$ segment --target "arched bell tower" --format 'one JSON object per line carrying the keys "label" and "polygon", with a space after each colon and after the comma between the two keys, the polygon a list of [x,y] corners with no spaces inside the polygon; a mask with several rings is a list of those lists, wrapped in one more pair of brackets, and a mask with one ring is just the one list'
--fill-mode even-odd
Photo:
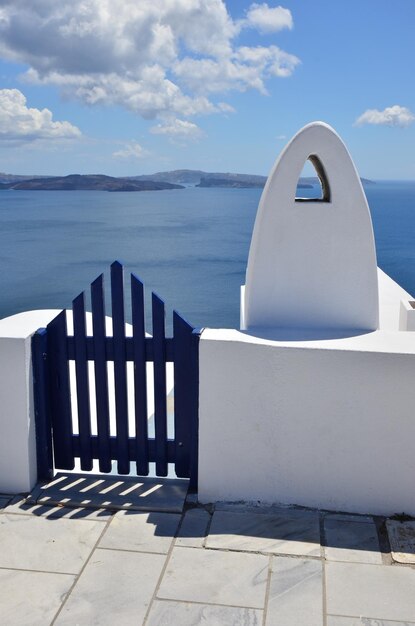
{"label": "arched bell tower", "polygon": [[[248,259],[245,289],[242,293],[241,310],[241,325],[245,330],[273,328],[371,331],[378,328],[379,318],[377,267],[372,223],[366,198],[359,176],[345,145],[335,131],[325,123],[315,122],[306,126],[295,135],[278,158],[264,188],[257,214]],[[296,199],[297,182],[306,160],[313,162],[323,190],[321,199]]]}

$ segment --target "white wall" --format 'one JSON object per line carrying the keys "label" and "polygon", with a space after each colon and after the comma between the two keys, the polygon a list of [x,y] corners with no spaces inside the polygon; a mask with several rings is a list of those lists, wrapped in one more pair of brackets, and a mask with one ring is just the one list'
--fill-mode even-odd
{"label": "white wall", "polygon": [[415,372],[415,333],[379,331],[351,338],[313,341],[273,341],[231,330],[205,330],[200,341],[200,377],[199,500],[204,503],[218,500],[276,502],[355,512],[387,515],[402,511],[415,516],[415,419],[413,407]]}
{"label": "white wall", "polygon": [[33,396],[31,352],[31,337],[38,328],[45,326],[58,314],[59,310],[43,310],[22,313],[0,320],[0,493],[17,493],[30,491],[37,479],[36,460],[36,447]]}
{"label": "white wall", "polygon": [[[301,129],[281,152],[267,181],[258,210],[249,253],[245,287],[241,288],[241,328],[247,332],[228,330],[205,330],[200,341],[200,366],[199,499],[204,502],[220,500],[274,502],[373,514],[415,513],[415,417],[413,411],[413,392],[415,380],[415,332],[415,311],[408,302],[412,297],[377,267],[371,218],[363,188],[347,148],[332,128],[318,121]],[[298,202],[295,197],[298,178],[307,157],[314,161],[327,190],[323,201]]]}

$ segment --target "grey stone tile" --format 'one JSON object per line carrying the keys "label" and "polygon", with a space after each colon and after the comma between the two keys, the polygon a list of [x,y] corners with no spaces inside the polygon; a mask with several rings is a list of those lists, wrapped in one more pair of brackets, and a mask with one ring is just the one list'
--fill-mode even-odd
{"label": "grey stone tile", "polygon": [[312,509],[301,507],[295,505],[271,504],[264,504],[259,502],[245,501],[232,502],[224,501],[219,501],[214,504],[215,511],[242,512],[248,512],[262,514],[276,514],[278,515],[293,514],[301,515],[305,513],[307,514],[316,512],[316,509]]}
{"label": "grey stone tile", "polygon": [[175,547],[169,562],[158,593],[159,598],[192,602],[219,604],[262,609],[264,605],[269,558],[263,555],[191,549]]}
{"label": "grey stone tile", "polygon": [[274,557],[272,563],[272,570],[267,611],[266,626],[296,626],[300,625],[315,626],[323,626],[323,595],[322,562],[318,560],[300,559],[289,557]]}
{"label": "grey stone tile", "polygon": [[186,498],[186,502],[187,504],[196,505],[198,504],[198,494],[196,493],[188,493]]}
{"label": "grey stone tile", "polygon": [[386,526],[391,548],[392,558],[398,562],[408,564],[415,564],[415,521],[411,521],[401,522],[393,520],[386,520]]}
{"label": "grey stone tile", "polygon": [[39,517],[44,517],[50,519],[59,519],[61,518],[83,520],[89,520],[107,522],[113,516],[114,512],[105,509],[75,508],[60,506],[49,506],[45,504],[28,503],[24,500],[18,499],[9,504],[3,512],[8,513],[27,515],[33,515]]}
{"label": "grey stone tile", "polygon": [[199,626],[262,626],[263,614],[263,610],[199,604],[155,600],[150,611],[146,626]]}
{"label": "grey stone tile", "polygon": [[327,616],[327,626],[413,626],[414,622],[391,621],[387,620],[379,619],[375,619],[363,617],[354,617],[332,616]]}
{"label": "grey stone tile", "polygon": [[182,511],[188,487],[188,480],[158,478],[103,475],[66,473],[62,472],[57,474],[51,482],[37,485],[28,498],[28,501],[52,505],[111,509],[116,510],[122,509],[147,511],[178,512]]}
{"label": "grey stone tile", "polygon": [[6,497],[0,496],[0,509],[2,509],[6,507],[9,502],[11,498],[12,497]]}
{"label": "grey stone tile", "polygon": [[99,547],[106,548],[159,553],[166,554],[171,546],[174,537],[180,520],[180,515],[167,513],[143,513],[131,511],[119,511],[114,516],[99,544]]}
{"label": "grey stone tile", "polygon": [[10,514],[1,514],[0,519],[0,567],[68,573],[75,574],[79,572],[89,555],[104,528],[103,523],[92,521],[81,521],[69,519],[54,519],[50,520],[42,517]]}
{"label": "grey stone tile", "polygon": [[193,547],[198,548],[202,547],[205,539],[208,525],[211,517],[206,510],[196,508],[188,511],[186,513],[183,520],[176,543],[177,546],[186,547]]}
{"label": "grey stone tile", "polygon": [[98,548],[94,553],[81,575],[57,619],[55,624],[61,626],[89,625],[110,626],[130,626],[134,624],[142,624],[165,561],[165,556],[152,554],[111,550],[102,550]]}
{"label": "grey stone tile", "polygon": [[366,515],[351,514],[341,513],[327,513],[324,517],[325,520],[331,520],[347,522],[368,523],[373,523],[373,517]]}
{"label": "grey stone tile", "polygon": [[376,526],[373,522],[351,522],[327,518],[324,520],[325,540],[325,559],[333,561],[341,561],[382,564],[382,559]]}
{"label": "grey stone tile", "polygon": [[215,511],[206,544],[208,548],[271,553],[310,556],[320,556],[320,536],[318,512],[282,509],[280,513],[267,514],[263,513],[220,511]]}
{"label": "grey stone tile", "polygon": [[414,621],[415,615],[415,570],[407,567],[333,562],[328,562],[325,569],[326,573],[326,591],[327,613],[332,615],[355,616],[364,616],[373,619],[403,621]]}
{"label": "grey stone tile", "polygon": [[75,579],[72,575],[53,574],[40,572],[20,571],[4,569],[0,569],[0,624],[10,626],[29,626],[50,624]]}

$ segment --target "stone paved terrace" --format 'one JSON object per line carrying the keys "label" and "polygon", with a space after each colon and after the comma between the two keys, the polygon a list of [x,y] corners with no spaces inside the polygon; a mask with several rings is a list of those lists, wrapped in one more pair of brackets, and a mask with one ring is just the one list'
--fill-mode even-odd
{"label": "stone paved terrace", "polygon": [[[77,481],[84,485],[81,496],[89,508],[70,508],[78,503],[64,475],[60,484],[67,484],[59,494],[37,488],[28,500],[0,495],[0,623],[8,626],[39,625],[107,625],[188,626],[193,625],[222,626],[406,626],[415,623],[415,522],[283,507],[258,508],[252,506],[219,504],[201,508],[190,498],[184,501],[185,491],[172,497],[165,488],[166,503],[149,498],[158,490],[157,484],[141,492],[149,500],[137,507],[157,510],[132,510],[132,504],[110,496],[111,488],[105,487],[107,500],[94,499],[92,482]],[[131,496],[135,483],[121,492]],[[93,508],[96,503],[120,509]]]}

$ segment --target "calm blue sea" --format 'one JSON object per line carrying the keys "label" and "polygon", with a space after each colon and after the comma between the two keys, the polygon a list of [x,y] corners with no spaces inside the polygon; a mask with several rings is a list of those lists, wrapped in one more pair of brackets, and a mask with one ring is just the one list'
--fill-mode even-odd
{"label": "calm blue sea", "polygon": [[[113,260],[119,259],[145,282],[148,293],[154,289],[165,301],[168,309],[177,308],[194,326],[239,327],[239,287],[244,281],[247,257],[256,211],[261,192],[257,189],[207,189],[190,187],[183,190],[138,193],[66,192],[0,191],[0,318],[27,309],[69,307],[73,298],[99,274],[106,271]],[[415,182],[379,182],[365,187],[373,219],[379,265],[406,289],[415,294]]]}

